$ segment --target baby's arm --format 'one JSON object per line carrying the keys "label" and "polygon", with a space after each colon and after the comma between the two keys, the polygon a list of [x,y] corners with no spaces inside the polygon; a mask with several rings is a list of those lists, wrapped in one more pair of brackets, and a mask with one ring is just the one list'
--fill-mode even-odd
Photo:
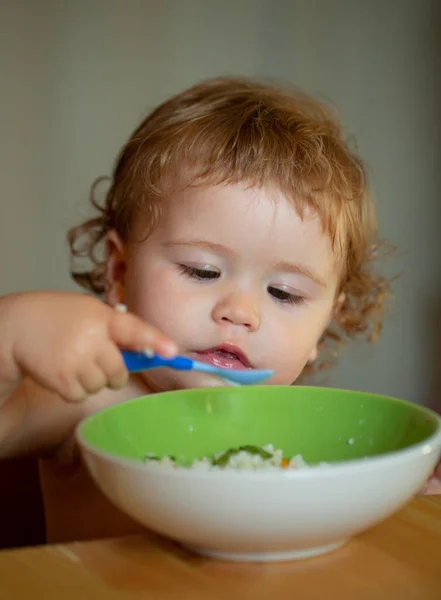
{"label": "baby's arm", "polygon": [[84,412],[83,400],[105,387],[116,389],[123,387],[129,378],[118,348],[140,350],[149,347],[164,355],[173,355],[176,351],[175,345],[159,332],[134,315],[119,312],[94,298],[80,294],[49,292],[30,292],[0,297],[0,457],[28,454],[40,454],[51,450],[64,441]]}

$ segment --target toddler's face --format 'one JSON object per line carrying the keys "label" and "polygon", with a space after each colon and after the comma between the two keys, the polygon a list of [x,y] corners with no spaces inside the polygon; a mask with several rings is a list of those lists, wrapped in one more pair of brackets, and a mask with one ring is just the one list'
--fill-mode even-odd
{"label": "toddler's face", "polygon": [[[124,246],[113,231],[109,237],[109,303],[123,302],[134,312],[175,340],[185,355],[232,368],[272,368],[275,372],[269,384],[291,384],[299,375],[308,361],[315,358],[317,343],[328,324],[336,307],[336,292],[338,284],[338,270],[328,237],[323,235],[318,217],[310,216],[302,221],[296,210],[281,193],[264,189],[260,190],[239,185],[188,188],[171,199],[164,208],[159,226],[145,241]],[[145,374],[147,382],[153,390],[211,386],[223,384],[217,378],[203,374],[174,372],[160,368]],[[140,228],[136,233],[139,240],[143,233]]]}

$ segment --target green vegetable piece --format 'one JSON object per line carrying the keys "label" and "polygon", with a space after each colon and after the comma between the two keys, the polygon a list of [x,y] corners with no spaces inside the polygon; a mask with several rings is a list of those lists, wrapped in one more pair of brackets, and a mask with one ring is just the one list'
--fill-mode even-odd
{"label": "green vegetable piece", "polygon": [[168,458],[174,462],[176,461],[176,458],[173,456],[165,455],[167,456],[161,457],[152,453],[149,453],[144,456],[144,461],[152,460],[155,461],[159,461],[163,458]]}
{"label": "green vegetable piece", "polygon": [[269,452],[262,448],[258,446],[250,445],[245,445],[237,448],[232,448],[226,451],[216,458],[214,457],[212,460],[212,465],[221,467],[226,465],[231,457],[243,451],[247,452],[253,455],[258,455],[265,459],[270,459],[273,455]]}
{"label": "green vegetable piece", "polygon": [[259,455],[264,459],[269,459],[273,457],[273,454],[258,446],[249,445],[245,445],[240,447],[239,450],[245,451],[251,453],[249,454]]}

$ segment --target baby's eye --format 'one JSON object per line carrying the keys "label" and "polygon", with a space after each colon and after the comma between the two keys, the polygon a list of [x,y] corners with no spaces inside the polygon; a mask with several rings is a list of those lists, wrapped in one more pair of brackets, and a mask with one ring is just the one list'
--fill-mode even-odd
{"label": "baby's eye", "polygon": [[214,280],[220,278],[220,272],[212,269],[206,268],[198,268],[190,266],[184,265],[179,265],[182,273],[183,273],[191,278],[202,281]]}
{"label": "baby's eye", "polygon": [[305,298],[296,294],[292,294],[282,289],[270,286],[269,285],[268,290],[269,294],[279,302],[285,304],[292,304],[301,305],[305,303]]}

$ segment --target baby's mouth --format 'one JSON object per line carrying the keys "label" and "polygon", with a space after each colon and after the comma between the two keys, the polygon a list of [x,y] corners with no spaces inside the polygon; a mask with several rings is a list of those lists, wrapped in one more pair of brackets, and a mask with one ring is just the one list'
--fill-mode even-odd
{"label": "baby's mouth", "polygon": [[233,370],[248,369],[252,367],[246,356],[238,347],[228,344],[223,345],[196,352],[198,359],[199,360],[217,367]]}

